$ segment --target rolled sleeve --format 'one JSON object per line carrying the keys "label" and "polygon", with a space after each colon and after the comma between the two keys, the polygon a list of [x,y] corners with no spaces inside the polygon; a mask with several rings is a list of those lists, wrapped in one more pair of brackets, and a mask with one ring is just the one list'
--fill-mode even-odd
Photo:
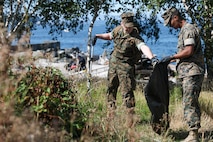
{"label": "rolled sleeve", "polygon": [[110,32],[110,39],[113,39],[114,38],[113,33],[114,32]]}
{"label": "rolled sleeve", "polygon": [[184,46],[195,44],[195,40],[192,38],[187,38],[189,39],[185,39],[184,42]]}
{"label": "rolled sleeve", "polygon": [[147,45],[143,42],[140,42],[140,43],[136,45],[139,51],[141,51],[141,47],[142,48]]}

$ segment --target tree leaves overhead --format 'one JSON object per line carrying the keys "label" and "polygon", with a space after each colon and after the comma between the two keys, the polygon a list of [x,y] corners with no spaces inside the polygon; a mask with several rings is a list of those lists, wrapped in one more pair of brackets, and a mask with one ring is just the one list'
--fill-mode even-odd
{"label": "tree leaves overhead", "polygon": [[48,25],[52,28],[51,29],[50,33],[58,32],[60,35],[62,30],[66,29],[70,30],[74,33],[77,33],[78,31],[83,29],[85,24],[89,24],[86,22],[88,22],[95,12],[96,11],[103,8],[104,9],[108,9],[110,5],[103,5],[101,4],[105,1],[99,0],[93,0],[69,1],[64,1],[66,0],[60,1],[40,1],[39,8],[38,6],[39,14],[40,18],[41,16],[41,23],[44,27]]}
{"label": "tree leaves overhead", "polygon": [[81,10],[79,7],[78,3],[77,3],[73,1],[66,2],[64,1],[49,1],[43,0],[38,2],[40,3],[37,8],[38,9],[37,11],[39,14],[40,22],[43,27],[50,26],[51,30],[50,31],[51,34],[54,34],[55,32],[60,34],[63,29],[69,28],[70,31],[72,26],[72,31],[76,33],[77,32],[76,29],[78,28],[82,29],[82,19],[80,19],[81,17]]}
{"label": "tree leaves overhead", "polygon": [[5,38],[7,38],[10,43],[11,38],[9,37],[15,36],[18,38],[20,38],[22,34],[28,30],[33,28],[33,24],[31,24],[35,21],[36,17],[35,12],[36,1],[32,0],[21,0],[23,1],[17,0],[12,0],[8,1],[4,0],[6,1],[1,1],[3,7],[4,7],[1,12],[3,11],[3,16],[1,20],[2,21],[4,22],[4,28],[7,29],[7,33],[5,34]]}
{"label": "tree leaves overhead", "polygon": [[[140,24],[148,24],[146,23],[153,24],[148,26],[144,25],[139,26],[143,27],[147,26],[143,30],[142,34],[147,34],[147,37],[156,40],[158,39],[158,29],[156,30],[152,29],[155,27],[158,28],[158,24],[155,24],[157,19],[153,14],[157,12],[155,9],[152,15],[148,18],[146,14],[148,7],[144,6],[143,1],[137,0],[130,0],[132,1],[126,0],[93,0],[67,1],[64,0],[60,1],[40,1],[39,8],[39,15],[41,18],[41,23],[44,27],[48,25],[51,27],[50,33],[52,34],[56,33],[60,35],[65,28],[74,33],[76,33],[81,30],[91,22],[93,17],[96,12],[100,15],[104,15],[106,23],[106,32],[111,30],[120,23],[120,17],[114,17],[113,15],[117,13],[120,14],[126,11],[133,11],[137,13],[139,20],[137,21],[145,19],[149,21],[144,22],[137,22]],[[145,4],[151,4],[151,1],[144,1]],[[151,31],[149,28],[152,27]]]}
{"label": "tree leaves overhead", "polygon": [[[86,26],[87,26],[96,12],[99,14],[98,19],[100,15],[104,15],[106,22],[107,28],[107,32],[115,26],[119,24],[119,17],[113,17],[114,14],[120,14],[126,11],[131,11],[135,12],[137,16],[138,22],[143,29],[141,31],[143,35],[145,34],[146,36],[156,40],[158,39],[156,32],[158,32],[158,26],[156,23],[159,22],[156,16],[157,14],[171,6],[175,6],[181,9],[181,11],[186,12],[189,14],[192,21],[197,23],[199,26],[204,27],[209,26],[206,23],[207,17],[212,17],[212,2],[207,0],[194,0],[196,1],[184,0],[185,3],[189,8],[186,10],[182,1],[180,0],[172,0],[174,1],[166,0],[104,0],[21,0],[12,0],[8,1],[1,1],[4,5],[5,20],[4,22],[6,27],[11,30],[15,30],[20,31],[26,28],[26,23],[31,29],[37,25],[33,24],[39,19],[42,26],[44,27],[48,26],[51,28],[50,33],[53,34],[60,35],[64,29],[68,29],[74,33],[76,33],[81,30]],[[157,28],[155,31],[153,28]],[[147,13],[152,13],[148,15]],[[152,25],[145,25],[150,24]]]}
{"label": "tree leaves overhead", "polygon": [[[108,32],[120,23],[120,19],[119,15],[123,12],[128,11],[133,11],[136,15],[136,19],[142,36],[145,36],[153,41],[157,41],[159,34],[159,15],[169,7],[173,6],[177,8],[182,12],[186,14],[186,18],[193,23],[196,23],[201,29],[201,33],[205,46],[205,55],[207,58],[207,62],[212,62],[213,52],[213,38],[211,37],[211,33],[213,30],[212,20],[213,12],[213,0],[193,0],[195,1],[187,0],[140,0],[12,0],[6,1],[0,1],[0,3],[4,4],[3,16],[0,19],[1,23],[3,22],[4,26],[7,30],[7,34],[3,34],[7,38],[10,36],[15,35],[18,39],[26,30],[33,29],[36,25],[35,23],[38,19],[43,27],[50,26],[50,34],[57,36],[61,35],[63,30],[67,29],[75,34],[89,25],[90,30],[87,31],[92,32],[93,25],[96,21],[96,18],[106,21],[106,32]],[[88,36],[88,44],[90,38]],[[1,4],[1,10],[3,9]],[[91,33],[87,35],[91,35]]]}

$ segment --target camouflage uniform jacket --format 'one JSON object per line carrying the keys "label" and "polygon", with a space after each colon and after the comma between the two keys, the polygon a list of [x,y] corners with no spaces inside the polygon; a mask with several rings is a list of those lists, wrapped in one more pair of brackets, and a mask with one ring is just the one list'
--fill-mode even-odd
{"label": "camouflage uniform jacket", "polygon": [[180,34],[179,32],[178,42],[177,49],[178,47],[178,52],[180,52],[188,45],[194,44],[194,50],[193,55],[187,58],[180,59],[177,65],[177,71],[180,79],[181,78],[189,76],[204,74],[205,70],[204,63],[204,59],[201,44],[200,36],[198,27],[188,23],[186,23],[181,29]]}
{"label": "camouflage uniform jacket", "polygon": [[137,45],[145,41],[139,36],[137,29],[133,29],[133,31],[129,34],[124,34],[123,30],[121,26],[117,26],[112,32],[112,37],[114,41],[114,49],[111,55],[110,62],[114,64],[118,65],[121,70],[125,70],[132,69],[132,68],[139,58],[141,57],[142,53],[138,48]]}

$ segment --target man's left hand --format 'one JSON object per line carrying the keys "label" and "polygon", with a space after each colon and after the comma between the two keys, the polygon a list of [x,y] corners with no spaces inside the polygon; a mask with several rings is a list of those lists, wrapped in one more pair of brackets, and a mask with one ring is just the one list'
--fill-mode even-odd
{"label": "man's left hand", "polygon": [[153,67],[160,61],[155,57],[154,56],[151,60],[151,63]]}

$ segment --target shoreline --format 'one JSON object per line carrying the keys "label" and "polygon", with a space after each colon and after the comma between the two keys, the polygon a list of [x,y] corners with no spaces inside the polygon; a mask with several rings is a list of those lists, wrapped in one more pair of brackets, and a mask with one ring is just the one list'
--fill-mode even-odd
{"label": "shoreline", "polygon": [[[67,50],[61,50],[57,51],[57,56],[54,55],[56,55],[55,51],[49,50],[41,50],[31,51],[31,57],[35,59],[33,64],[37,67],[52,67],[60,70],[63,75],[67,78],[72,77],[86,78],[88,77],[88,73],[86,69],[82,70],[78,68],[73,69],[68,66],[68,65],[71,61],[76,60],[79,55],[84,57],[86,59],[87,56],[86,53],[81,52],[77,50],[78,51],[71,49]],[[94,55],[92,59],[91,66],[91,70],[90,75],[93,77],[107,78],[109,66],[108,65],[109,60],[108,60],[106,52],[103,52],[102,55]],[[144,68],[146,69],[139,69],[138,71],[142,76],[139,81],[140,81],[144,80],[144,76],[149,77],[151,73],[151,71],[152,70]],[[24,57],[29,50],[28,51],[24,51],[13,53],[17,55],[14,55],[20,57],[22,56]],[[175,66],[176,65],[173,64],[169,65],[170,70],[175,72]],[[170,80],[175,83],[176,83],[176,79],[170,75],[169,76],[169,80]],[[21,70],[17,68],[16,71],[21,71]],[[23,67],[25,66],[24,64]]]}

